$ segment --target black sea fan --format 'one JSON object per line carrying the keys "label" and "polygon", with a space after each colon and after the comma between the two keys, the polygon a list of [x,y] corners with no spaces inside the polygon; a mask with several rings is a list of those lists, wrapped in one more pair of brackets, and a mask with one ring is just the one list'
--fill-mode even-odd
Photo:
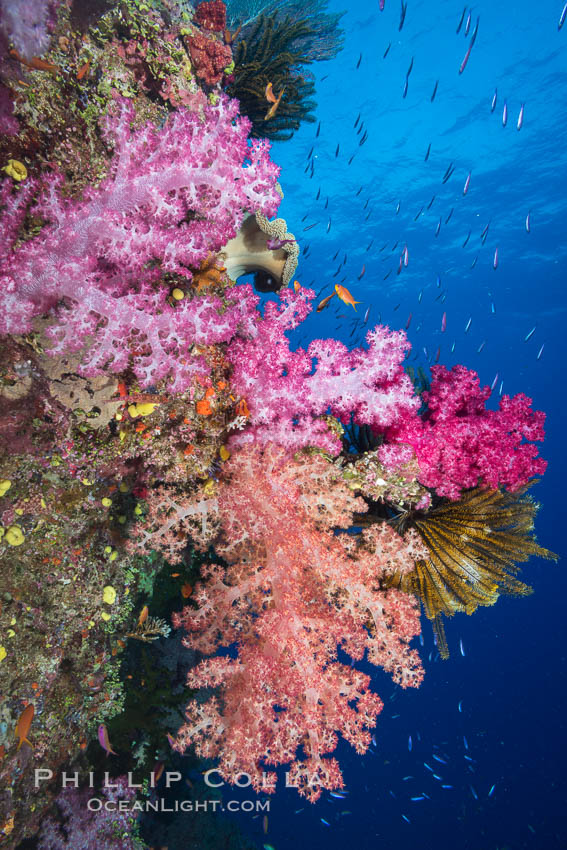
{"label": "black sea fan", "polygon": [[415,570],[407,575],[391,577],[391,585],[421,598],[427,618],[433,621],[439,652],[444,659],[449,655],[442,619],[443,614],[450,616],[457,612],[472,613],[479,606],[493,605],[501,594],[524,595],[531,593],[531,588],[517,579],[518,563],[527,561],[531,555],[557,560],[557,556],[538,545],[533,535],[533,520],[539,506],[526,493],[529,485],[515,492],[475,489],[466,492],[458,502],[445,501],[426,513],[408,512],[400,515],[391,523],[401,531],[413,526],[418,531],[429,551],[429,559],[417,561]]}
{"label": "black sea fan", "polygon": [[[307,21],[294,21],[289,18],[278,20],[276,16],[267,18],[262,15],[251,29],[249,35],[239,41],[235,50],[233,80],[227,88],[228,93],[240,101],[240,112],[248,116],[252,123],[251,135],[278,140],[289,140],[302,121],[315,121],[312,111],[316,105],[312,98],[316,87],[303,67],[313,61],[297,49],[297,41],[306,37],[312,32]],[[284,90],[281,101],[273,117],[265,120],[271,105],[266,96],[266,86],[272,82],[272,89],[276,97]]]}

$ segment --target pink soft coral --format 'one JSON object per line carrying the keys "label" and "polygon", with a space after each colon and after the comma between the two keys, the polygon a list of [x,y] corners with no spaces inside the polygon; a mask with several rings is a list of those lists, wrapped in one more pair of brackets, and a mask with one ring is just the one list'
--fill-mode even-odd
{"label": "pink soft coral", "polygon": [[397,460],[405,458],[407,450],[402,447],[397,451],[396,444],[405,444],[413,448],[420,467],[419,480],[423,485],[435,489],[437,494],[454,500],[459,499],[462,489],[480,486],[495,488],[502,487],[514,490],[524,485],[535,475],[543,474],[547,463],[538,456],[538,447],[531,442],[543,440],[545,413],[531,409],[531,400],[523,394],[502,398],[497,411],[486,410],[485,404],[490,394],[490,387],[481,388],[478,374],[459,365],[449,370],[442,366],[432,366],[431,389],[422,395],[429,408],[425,416],[409,418],[389,432],[388,437],[394,445],[384,446],[380,458],[387,468],[395,469]]}
{"label": "pink soft coral", "polygon": [[355,422],[371,424],[378,429],[383,430],[414,414],[419,406],[409,377],[404,373],[402,364],[409,347],[405,333],[391,331],[386,327],[378,326],[367,334],[368,349],[358,348],[350,350],[340,342],[330,339],[313,341],[306,350],[291,351],[286,333],[300,324],[310,312],[314,291],[303,288],[296,293],[288,289],[280,292],[280,302],[266,302],[264,319],[258,321],[258,332],[252,339],[236,338],[229,347],[229,356],[234,368],[232,385],[248,402],[251,430],[233,439],[234,443],[258,443],[277,442],[292,449],[314,444],[337,454],[342,444],[321,418],[329,412],[346,423],[353,412]]}
{"label": "pink soft coral", "polygon": [[402,687],[419,685],[423,674],[417,653],[407,644],[419,631],[418,603],[401,591],[381,589],[380,576],[407,565],[403,542],[391,529],[384,535],[368,535],[362,545],[349,533],[334,534],[334,528],[349,529],[354,511],[365,511],[365,503],[351,494],[334,465],[316,455],[290,461],[282,447],[269,446],[263,451],[256,447],[239,451],[225,467],[230,478],[219,490],[218,506],[224,541],[216,550],[231,564],[226,570],[217,565],[202,568],[205,581],[194,589],[198,609],[187,607],[173,622],[189,629],[186,644],[211,655],[219,646],[238,642],[238,658],[223,656],[204,660],[188,674],[189,687],[220,687],[220,695],[188,705],[186,725],[179,732],[176,748],[181,751],[193,743],[199,756],[220,759],[219,772],[232,783],[242,771],[249,775],[255,790],[274,790],[275,773],[264,773],[265,767],[289,764],[289,779],[308,799],[317,800],[323,788],[343,787],[342,775],[333,753],[340,734],[362,754],[368,748],[381,700],[369,690],[370,677],[337,660],[337,646],[359,661],[367,652],[369,662],[384,667]]}
{"label": "pink soft coral", "polygon": [[[51,177],[34,211],[48,222],[39,235],[6,253],[0,267],[0,333],[22,334],[32,329],[32,318],[50,312],[56,318],[49,331],[55,353],[83,348],[89,336],[93,338],[82,359],[85,375],[99,374],[106,369],[119,372],[131,364],[141,384],[147,386],[168,375],[173,375],[172,390],[184,390],[198,366],[187,351],[193,343],[212,343],[229,340],[239,327],[249,326],[254,304],[243,289],[232,293],[225,304],[213,297],[187,299],[173,307],[168,302],[169,289],[158,282],[165,271],[192,278],[188,267],[194,267],[234,236],[246,213],[262,210],[269,217],[276,212],[280,199],[276,186],[279,169],[269,160],[269,145],[262,141],[247,142],[249,122],[238,115],[238,103],[222,96],[217,107],[206,106],[203,118],[182,108],[172,114],[162,129],[149,124],[132,132],[133,113],[126,101],[119,102],[115,117],[107,119],[106,138],[116,148],[109,175],[98,188],[87,191],[82,201],[64,200],[60,193],[61,178]],[[6,215],[8,233],[13,235],[27,208],[18,200]],[[9,188],[7,183],[2,196],[7,204]]]}

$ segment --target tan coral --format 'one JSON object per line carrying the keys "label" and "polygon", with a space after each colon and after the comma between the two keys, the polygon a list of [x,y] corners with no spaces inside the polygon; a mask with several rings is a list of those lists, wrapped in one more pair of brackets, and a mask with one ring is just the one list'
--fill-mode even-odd
{"label": "tan coral", "polygon": [[[293,234],[287,232],[286,220],[280,218],[270,221],[260,212],[245,219],[237,236],[226,244],[219,254],[231,279],[236,281],[240,276],[250,273],[263,273],[263,287],[258,285],[258,278],[255,286],[262,291],[276,291],[290,282],[297,267],[299,252],[299,247]],[[283,243],[281,249],[269,249],[267,244],[270,239],[279,240]]]}

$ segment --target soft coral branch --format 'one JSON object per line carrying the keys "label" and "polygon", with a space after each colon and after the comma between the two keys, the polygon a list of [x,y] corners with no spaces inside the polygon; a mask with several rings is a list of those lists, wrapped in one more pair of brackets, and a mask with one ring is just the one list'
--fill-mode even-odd
{"label": "soft coral branch", "polygon": [[14,249],[0,268],[0,333],[23,333],[31,330],[33,318],[51,311],[57,320],[48,332],[53,341],[53,352],[83,348],[89,336],[95,339],[82,357],[85,375],[123,370],[130,360],[142,386],[173,373],[175,390],[185,389],[197,367],[187,354],[190,344],[229,341],[241,323],[248,325],[254,304],[242,289],[223,306],[219,298],[193,298],[173,307],[167,302],[168,288],[158,284],[163,272],[174,272],[191,280],[190,266],[194,267],[234,236],[245,214],[259,210],[273,216],[281,199],[275,184],[280,170],[269,160],[269,146],[262,140],[247,144],[248,121],[238,116],[236,102],[222,96],[217,107],[206,106],[203,118],[184,109],[177,110],[160,129],[150,124],[132,132],[133,111],[125,101],[118,104],[115,116],[107,118],[105,134],[115,149],[109,175],[98,188],[87,191],[82,201],[62,199],[60,177],[47,178],[44,192],[33,212],[48,221],[38,236]]}
{"label": "soft coral branch", "polygon": [[394,445],[385,446],[381,453],[384,464],[391,469],[395,468],[395,459],[404,460],[404,452],[396,453],[395,443],[412,446],[420,466],[419,479],[422,484],[436,490],[437,494],[454,500],[459,498],[463,489],[479,486],[515,490],[526,484],[535,475],[544,474],[547,463],[538,456],[538,447],[531,442],[543,440],[545,413],[531,409],[531,400],[523,394],[502,397],[497,411],[488,410],[485,405],[490,395],[490,387],[481,388],[477,373],[458,365],[449,370],[442,366],[433,366],[431,388],[422,395],[428,407],[426,416],[407,419],[389,432],[388,436]]}
{"label": "soft coral branch", "polygon": [[290,350],[287,332],[298,326],[311,311],[312,290],[302,289],[297,293],[287,290],[280,292],[280,302],[267,302],[264,317],[258,324],[258,332],[252,339],[238,338],[230,345],[228,355],[234,365],[233,386],[248,400],[251,430],[232,439],[234,444],[255,442],[261,445],[275,441],[294,449],[313,444],[337,453],[341,446],[340,440],[330,432],[321,417],[329,412],[344,421],[349,421],[352,413],[355,422],[369,424],[383,430],[414,414],[419,406],[411,381],[403,371],[402,362],[410,347],[404,332],[394,332],[383,326],[378,326],[367,334],[368,348],[349,349],[337,340],[314,340],[307,349]]}
{"label": "soft coral branch", "polygon": [[385,668],[402,687],[417,686],[423,677],[419,657],[407,644],[419,631],[419,612],[415,601],[401,592],[381,589],[380,576],[397,568],[392,537],[399,541],[400,561],[404,561],[403,541],[390,529],[383,538],[370,535],[361,543],[347,533],[334,534],[336,528],[348,529],[355,511],[365,511],[365,504],[346,487],[334,465],[316,455],[289,461],[283,448],[269,445],[263,452],[257,447],[241,450],[227,465],[229,480],[220,488],[218,501],[223,540],[216,550],[230,563],[227,570],[215,564],[204,568],[204,581],[195,588],[194,599],[199,608],[186,608],[173,621],[190,631],[185,643],[209,655],[219,646],[238,642],[238,658],[216,657],[204,660],[189,673],[189,687],[220,687],[222,700],[192,701],[176,746],[180,750],[193,743],[199,756],[220,758],[219,771],[230,782],[242,771],[250,775],[255,789],[273,790],[274,774],[263,775],[265,767],[288,764],[301,793],[315,800],[324,788],[342,787],[342,777],[336,760],[330,757],[341,735],[361,753],[369,746],[372,727],[383,703],[369,691],[370,678],[336,659],[339,646],[357,660],[368,654],[369,661]]}

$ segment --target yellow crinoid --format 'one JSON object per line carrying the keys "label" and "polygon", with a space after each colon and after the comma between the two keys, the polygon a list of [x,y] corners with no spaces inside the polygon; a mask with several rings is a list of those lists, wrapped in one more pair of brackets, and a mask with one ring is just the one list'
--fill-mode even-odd
{"label": "yellow crinoid", "polygon": [[401,531],[413,526],[421,536],[429,552],[428,560],[417,560],[415,570],[408,574],[391,576],[390,585],[421,598],[426,616],[432,621],[440,655],[445,658],[449,655],[441,615],[451,616],[457,612],[473,613],[477,607],[493,605],[501,594],[524,595],[530,594],[532,589],[514,576],[519,570],[518,563],[527,561],[532,555],[557,561],[557,556],[537,543],[533,535],[533,520],[539,506],[526,493],[529,485],[515,492],[475,488],[466,492],[458,502],[446,501],[425,513],[403,513],[393,523]]}

